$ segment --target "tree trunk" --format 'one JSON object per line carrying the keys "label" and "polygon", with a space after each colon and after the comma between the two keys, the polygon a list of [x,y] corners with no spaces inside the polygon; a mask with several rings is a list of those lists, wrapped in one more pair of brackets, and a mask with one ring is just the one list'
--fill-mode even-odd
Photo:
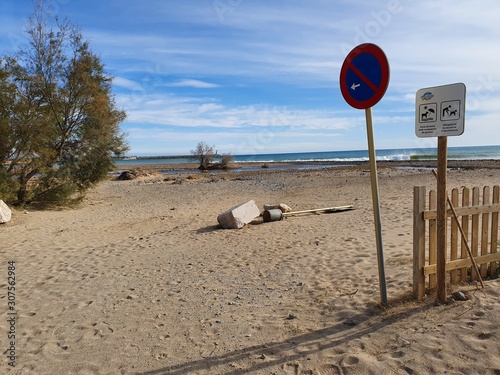
{"label": "tree trunk", "polygon": [[28,182],[24,176],[23,177],[19,179],[20,186],[18,191],[17,194],[17,205],[25,205],[27,202],[27,182]]}
{"label": "tree trunk", "polygon": [[20,184],[20,185],[19,189],[17,193],[17,200],[18,198],[17,205],[21,206],[26,204],[27,202],[28,204],[28,183],[32,177],[33,177],[37,174],[37,170],[34,170],[26,174],[22,174],[19,178],[18,180]]}

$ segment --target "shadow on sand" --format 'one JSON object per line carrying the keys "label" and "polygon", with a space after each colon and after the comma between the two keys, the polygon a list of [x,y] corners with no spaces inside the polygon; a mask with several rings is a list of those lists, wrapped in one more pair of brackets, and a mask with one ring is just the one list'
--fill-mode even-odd
{"label": "shadow on sand", "polygon": [[[292,361],[297,361],[324,350],[334,348],[365,336],[420,312],[427,310],[431,306],[422,304],[391,315],[382,314],[382,309],[375,316],[373,309],[353,317],[347,321],[322,329],[289,338],[283,341],[273,342],[241,349],[184,363],[168,366],[160,369],[138,373],[138,375],[177,375],[195,373],[199,371],[210,371],[221,374],[222,369],[218,366],[230,366],[234,369],[229,368],[223,373],[227,375],[241,374],[287,364]],[[252,363],[244,368],[234,367],[244,361],[248,362],[249,358],[258,358],[264,355],[266,360],[259,363]]]}

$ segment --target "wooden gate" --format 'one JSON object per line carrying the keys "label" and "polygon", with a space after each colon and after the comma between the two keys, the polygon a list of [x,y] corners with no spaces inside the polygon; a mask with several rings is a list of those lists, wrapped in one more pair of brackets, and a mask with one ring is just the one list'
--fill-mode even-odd
{"label": "wooden gate", "polygon": [[[467,250],[467,246],[458,229],[460,225],[479,270],[481,277],[494,276],[499,273],[500,252],[498,239],[499,233],[500,186],[481,188],[476,187],[451,190],[451,201],[459,220],[459,224],[455,219],[451,209],[447,205],[447,237],[446,266],[447,278],[451,284],[479,279]],[[413,259],[413,288],[414,296],[419,300],[424,297],[426,288],[426,280],[428,280],[427,287],[431,289],[436,287],[437,232],[436,227],[436,191],[430,191],[428,197],[428,204],[426,204],[426,188],[421,186],[415,186],[414,191]]]}

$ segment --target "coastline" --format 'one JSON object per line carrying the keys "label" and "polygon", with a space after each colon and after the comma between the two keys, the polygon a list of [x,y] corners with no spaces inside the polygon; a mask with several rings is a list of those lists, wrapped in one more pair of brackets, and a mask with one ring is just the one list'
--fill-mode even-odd
{"label": "coastline", "polygon": [[[294,162],[245,162],[231,163],[229,168],[224,170],[209,170],[205,172],[198,170],[198,163],[165,164],[157,163],[159,164],[116,165],[114,174],[119,171],[134,170],[138,169],[143,170],[152,170],[161,173],[173,173],[177,172],[182,173],[195,172],[204,173],[230,173],[235,171],[242,172],[246,170],[267,172],[275,170],[313,169],[334,168],[365,168],[369,167],[369,161],[337,161],[333,162],[329,161],[296,161]],[[377,161],[377,167],[382,168],[437,168],[437,161],[433,160],[413,160],[395,161]],[[487,159],[485,160],[448,160],[448,168],[475,168],[500,169],[500,160],[494,159]]]}
{"label": "coastline", "polygon": [[[255,374],[260,375],[394,373],[475,373],[479,367],[487,375],[495,375],[500,369],[498,332],[500,325],[500,279],[485,280],[484,290],[471,283],[449,286],[448,293],[461,290],[469,300],[436,306],[432,290],[421,303],[412,299],[413,186],[436,187],[436,181],[430,170],[436,162],[378,162],[381,214],[389,305],[380,305],[369,168],[368,163],[328,168],[316,162],[313,170],[261,168],[257,171],[201,173],[194,163],[191,173],[167,176],[160,172],[170,170],[164,165],[139,167],[148,173],[134,180],[118,181],[112,176],[91,190],[78,207],[49,210],[14,210],[12,221],[0,227],[4,260],[15,262],[18,279],[16,289],[18,320],[16,336],[17,366],[6,373],[155,375],[160,374]],[[217,215],[251,198],[258,205],[284,203],[298,210],[354,204],[354,210],[328,214],[310,214],[264,224],[259,217],[240,230],[223,230],[218,226]],[[449,162],[448,187],[500,185],[499,161]],[[8,332],[7,319],[0,321],[0,332]]]}

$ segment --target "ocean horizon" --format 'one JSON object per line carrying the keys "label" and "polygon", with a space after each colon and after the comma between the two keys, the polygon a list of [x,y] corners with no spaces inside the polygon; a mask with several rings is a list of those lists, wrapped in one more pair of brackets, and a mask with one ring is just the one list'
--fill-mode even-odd
{"label": "ocean horizon", "polygon": [[[360,162],[369,161],[368,150],[354,150],[350,151],[332,151],[310,152],[278,153],[250,154],[232,155],[234,163],[287,163],[328,162],[334,163],[339,162],[344,164],[347,162],[359,163]],[[384,149],[376,150],[376,157],[377,161],[388,161],[437,160],[437,148],[406,148],[401,149]],[[500,160],[500,145],[494,146],[448,147],[448,160]],[[197,163],[196,158],[189,156],[131,156],[116,159],[116,164],[123,167],[128,166],[150,164],[148,165],[169,164],[182,164]]]}

